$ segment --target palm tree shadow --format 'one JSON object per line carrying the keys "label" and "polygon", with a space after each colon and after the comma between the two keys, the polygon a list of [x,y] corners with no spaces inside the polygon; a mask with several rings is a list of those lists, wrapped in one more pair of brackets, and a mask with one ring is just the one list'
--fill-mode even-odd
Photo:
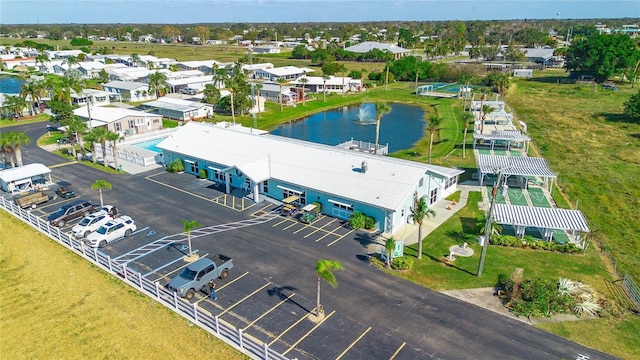
{"label": "palm tree shadow", "polygon": [[297,306],[307,313],[311,311],[296,301],[292,300],[291,294],[285,294],[285,291],[294,292],[297,288],[290,286],[283,286],[281,287],[274,287],[267,290],[268,295],[272,297],[275,296],[279,298]]}
{"label": "palm tree shadow", "polygon": [[446,262],[443,259],[450,254],[446,254],[441,257],[443,258],[439,258],[429,254],[424,254],[428,257],[433,261],[454,269],[458,270],[473,276],[477,276],[477,273],[474,273],[468,270],[462,268],[452,263]]}
{"label": "palm tree shadow", "polygon": [[635,120],[623,113],[598,113],[597,116],[603,117],[607,122],[618,123],[637,123],[637,120]]}

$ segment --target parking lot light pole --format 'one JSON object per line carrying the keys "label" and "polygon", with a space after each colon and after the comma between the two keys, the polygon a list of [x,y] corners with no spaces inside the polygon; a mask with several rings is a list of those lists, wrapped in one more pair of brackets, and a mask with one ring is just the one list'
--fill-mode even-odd
{"label": "parking lot light pole", "polygon": [[487,248],[489,244],[492,232],[493,208],[494,210],[495,200],[497,195],[497,191],[501,181],[503,171],[511,167],[512,166],[507,166],[497,170],[494,174],[497,173],[498,175],[497,181],[494,185],[492,189],[490,206],[487,215],[484,232],[484,236],[483,241],[481,254],[477,272],[477,277],[481,277],[484,265],[486,254]]}

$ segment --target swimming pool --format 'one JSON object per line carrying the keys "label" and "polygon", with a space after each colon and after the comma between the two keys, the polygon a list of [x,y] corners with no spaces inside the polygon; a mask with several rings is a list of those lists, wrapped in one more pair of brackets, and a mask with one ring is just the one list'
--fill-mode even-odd
{"label": "swimming pool", "polygon": [[157,145],[165,139],[166,138],[157,138],[159,139],[155,139],[143,142],[132,144],[131,145],[148,150],[154,152],[159,153],[163,152],[158,148],[155,146]]}

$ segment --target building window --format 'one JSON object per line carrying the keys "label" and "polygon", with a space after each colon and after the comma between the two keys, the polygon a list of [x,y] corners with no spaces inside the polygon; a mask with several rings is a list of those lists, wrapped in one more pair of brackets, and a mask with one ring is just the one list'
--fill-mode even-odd
{"label": "building window", "polygon": [[120,132],[121,130],[121,126],[119,122],[115,122],[117,123],[114,123],[115,130],[116,132]]}
{"label": "building window", "polygon": [[134,120],[129,120],[129,129],[133,129],[134,127]]}
{"label": "building window", "polygon": [[264,193],[268,193],[269,189],[268,191],[268,180],[264,180],[266,181],[263,181],[262,186],[262,192]]}
{"label": "building window", "polygon": [[429,203],[430,205],[436,202],[437,201],[437,197],[438,189],[436,188],[434,189],[432,189],[430,193],[430,198]]}
{"label": "building window", "polygon": [[299,204],[301,205],[305,205],[306,203],[306,193],[304,192],[297,192],[291,191],[287,189],[283,189],[283,199],[288,197],[291,196],[298,196],[299,198]]}
{"label": "building window", "polygon": [[447,180],[445,184],[445,189],[447,189],[452,186],[456,184],[457,182],[457,176],[455,176],[448,179]]}
{"label": "building window", "polygon": [[423,187],[424,185],[424,178],[421,178],[419,182],[419,187]]}
{"label": "building window", "polygon": [[198,162],[196,161],[194,162],[187,162],[189,165],[190,172],[195,174],[198,173]]}

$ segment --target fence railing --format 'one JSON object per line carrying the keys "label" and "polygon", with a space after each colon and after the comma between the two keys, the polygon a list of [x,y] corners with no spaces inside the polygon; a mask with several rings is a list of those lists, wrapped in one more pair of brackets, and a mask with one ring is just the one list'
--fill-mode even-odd
{"label": "fence railing", "polygon": [[130,269],[124,264],[120,265],[111,259],[111,257],[96,248],[88,248],[68,234],[53,226],[48,222],[34,215],[29,211],[21,208],[10,200],[0,197],[0,206],[13,215],[67,248],[139,291],[197,325],[201,328],[215,336],[254,359],[287,360],[288,358],[270,348],[267,343],[260,343],[252,337],[244,335],[242,329],[233,326],[210,314],[203,309],[199,307],[197,303],[193,304],[177,296],[176,292],[170,292],[158,283],[150,281],[137,271]]}
{"label": "fence railing", "polygon": [[631,276],[626,273],[624,273],[622,285],[625,291],[629,296],[635,305],[639,312],[640,310],[640,288],[634,281]]}

